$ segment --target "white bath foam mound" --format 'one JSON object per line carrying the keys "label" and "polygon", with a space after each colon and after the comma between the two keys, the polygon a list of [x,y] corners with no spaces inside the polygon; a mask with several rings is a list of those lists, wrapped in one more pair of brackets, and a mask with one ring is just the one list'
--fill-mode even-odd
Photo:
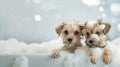
{"label": "white bath foam mound", "polygon": [[40,49],[44,51],[42,52],[48,52],[49,51],[50,52],[52,50],[61,48],[64,44],[63,44],[61,39],[59,37],[58,39],[49,41],[50,42],[44,42],[41,44],[41,48]]}
{"label": "white bath foam mound", "polygon": [[[108,47],[112,52],[112,61],[109,65],[105,65],[100,57],[100,60],[99,58],[96,65],[93,65],[90,61],[89,57],[87,55],[86,51],[84,49],[86,48],[81,48],[77,49],[75,53],[74,54],[66,53],[65,60],[64,58],[63,64],[64,62],[64,67],[120,67],[120,46],[119,44],[120,38],[118,38],[110,42],[107,43],[111,46],[108,46]],[[19,41],[13,38],[6,40],[0,40],[0,53],[4,54],[8,53],[6,54],[12,54],[29,53],[33,54],[34,53],[48,53],[54,49],[55,49],[59,48],[63,46],[62,40],[60,39],[52,40],[48,42],[44,42],[40,44],[39,43],[35,43],[27,44],[23,42],[19,42]],[[19,61],[19,57],[18,60],[16,58],[16,62],[14,66],[15,66],[19,65],[17,63],[18,61],[18,63],[22,61]],[[98,52],[96,53],[100,55],[102,53],[98,51],[101,49],[97,49],[96,52]],[[25,64],[23,63],[19,64],[25,66]],[[23,61],[26,62],[26,61],[28,60]]]}
{"label": "white bath foam mound", "polygon": [[[89,56],[88,58],[88,53],[89,49],[85,49],[87,48],[85,47],[80,48],[75,51],[74,55],[71,54],[70,56],[70,54],[65,57],[68,58],[64,61],[64,65],[65,67],[69,66],[72,67],[70,66],[75,67],[120,67],[120,45],[119,44],[120,38],[118,38],[110,42],[108,42],[108,44],[107,48],[111,50],[112,52],[112,59],[111,63],[107,65],[103,63],[102,56],[103,52],[102,54],[103,49],[102,51],[101,48],[96,48],[96,50],[95,51],[98,56],[97,59],[98,57],[97,62],[97,64],[93,65],[91,62]],[[71,59],[72,61],[70,64]]]}
{"label": "white bath foam mound", "polygon": [[16,57],[15,61],[14,59],[14,63],[13,67],[30,67],[28,65],[28,61],[27,57],[23,56],[19,56],[21,57]]}
{"label": "white bath foam mound", "polygon": [[48,42],[44,42],[40,44],[41,43],[33,43],[29,44],[22,42],[20,42],[13,38],[11,38],[7,40],[0,40],[0,53],[1,53],[5,54],[3,53],[11,54],[18,54],[23,53],[27,54],[28,52],[28,54],[39,53],[48,53],[55,49],[57,49],[63,46],[62,42],[60,38],[55,40],[52,40]]}
{"label": "white bath foam mound", "polygon": [[115,46],[116,45],[120,46],[120,42],[119,44],[120,40],[120,36],[119,38],[117,38],[111,41],[111,44],[112,42]]}

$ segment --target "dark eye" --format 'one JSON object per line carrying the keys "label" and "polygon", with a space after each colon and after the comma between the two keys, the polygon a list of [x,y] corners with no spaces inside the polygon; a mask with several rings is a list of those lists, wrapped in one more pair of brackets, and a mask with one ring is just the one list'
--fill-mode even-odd
{"label": "dark eye", "polygon": [[89,33],[87,31],[86,35],[89,36]]}
{"label": "dark eye", "polygon": [[64,33],[66,35],[68,35],[68,30],[65,30]]}
{"label": "dark eye", "polygon": [[79,33],[80,32],[76,31],[75,30],[74,35],[78,35]]}
{"label": "dark eye", "polygon": [[100,32],[98,31],[95,33],[98,35],[100,35]]}

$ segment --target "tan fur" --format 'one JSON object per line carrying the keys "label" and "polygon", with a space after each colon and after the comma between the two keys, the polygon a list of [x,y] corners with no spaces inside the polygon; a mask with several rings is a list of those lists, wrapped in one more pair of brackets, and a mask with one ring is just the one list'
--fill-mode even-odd
{"label": "tan fur", "polygon": [[58,33],[60,35],[62,28],[63,30],[64,25],[66,25],[66,23],[64,21],[60,26],[56,28],[57,35]]}
{"label": "tan fur", "polygon": [[53,58],[57,58],[60,57],[60,52],[57,50],[53,50],[52,53],[51,57]]}
{"label": "tan fur", "polygon": [[63,51],[67,51],[71,53],[75,53],[74,52],[78,47],[82,47],[82,46],[81,42],[80,44],[72,44],[74,45],[68,48],[67,45],[64,46],[59,50]]}
{"label": "tan fur", "polygon": [[96,64],[97,60],[97,57],[95,52],[91,50],[89,54],[91,62],[94,64]]}
{"label": "tan fur", "polygon": [[112,52],[110,50],[106,49],[104,51],[103,57],[103,61],[105,64],[109,64],[111,62],[111,58]]}
{"label": "tan fur", "polygon": [[[82,34],[81,29],[82,31],[83,27],[81,24],[75,22],[70,24],[68,23],[63,23],[56,28],[56,32],[59,33],[57,34],[61,36],[63,41],[64,45],[62,48],[58,49],[58,51],[57,52],[62,51],[67,51],[71,53],[75,53],[73,52],[78,48],[76,47],[81,47],[82,45],[80,41],[81,38],[80,38]],[[56,52],[53,52],[52,51],[52,56],[54,56],[55,58],[54,53],[56,55]],[[72,39],[72,42],[69,42],[68,39]],[[60,54],[59,53],[59,55],[60,55]],[[57,58],[58,57],[56,57],[56,58]]]}
{"label": "tan fur", "polygon": [[[101,20],[97,20],[97,23],[96,23],[91,27],[90,28],[86,26],[87,24],[86,22],[85,27],[83,30],[84,31],[82,31],[86,38],[86,45],[90,47],[91,49],[91,47],[94,48],[98,47],[99,48],[104,48],[103,57],[103,61],[105,64],[109,64],[111,60],[111,51],[105,48],[105,47],[107,44],[107,42],[108,38],[106,34],[108,33],[111,27],[110,24],[106,23],[105,23]],[[91,51],[89,52],[89,56],[90,58],[92,63],[95,64],[96,64],[96,56],[94,52],[95,51]],[[106,27],[102,30],[98,27],[102,24],[106,25],[104,26]],[[97,35],[99,40],[98,40],[95,38],[92,39],[91,35],[92,36],[94,34]],[[90,42],[91,39],[93,41],[92,47],[91,44],[88,42]]]}
{"label": "tan fur", "polygon": [[106,27],[105,28],[103,32],[106,33],[108,33],[111,27],[111,25],[107,23],[104,23]]}

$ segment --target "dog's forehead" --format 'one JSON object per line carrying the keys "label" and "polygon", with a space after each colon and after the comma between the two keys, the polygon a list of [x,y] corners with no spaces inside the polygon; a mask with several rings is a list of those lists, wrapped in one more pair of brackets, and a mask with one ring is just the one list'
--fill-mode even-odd
{"label": "dog's forehead", "polygon": [[75,30],[79,29],[79,25],[77,24],[68,24],[64,26],[66,27],[65,28],[69,29],[70,30]]}

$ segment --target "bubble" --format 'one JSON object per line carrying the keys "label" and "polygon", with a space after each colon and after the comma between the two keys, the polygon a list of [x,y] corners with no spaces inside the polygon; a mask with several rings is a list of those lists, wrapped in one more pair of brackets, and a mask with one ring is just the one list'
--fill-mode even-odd
{"label": "bubble", "polygon": [[104,10],[104,9],[101,5],[99,8],[100,13],[101,12],[105,11]]}
{"label": "bubble", "polygon": [[117,25],[117,30],[120,31],[120,24]]}
{"label": "bubble", "polygon": [[39,4],[40,2],[40,0],[31,0],[34,2],[32,3]]}
{"label": "bubble", "polygon": [[83,0],[83,2],[85,5],[92,6],[96,6],[100,5],[100,0]]}
{"label": "bubble", "polygon": [[120,14],[120,4],[111,4],[110,7],[111,11],[114,16],[119,16]]}
{"label": "bubble", "polygon": [[102,16],[104,18],[107,16],[103,13]]}
{"label": "bubble", "polygon": [[39,15],[35,15],[34,18],[34,20],[38,22],[42,20],[41,16]]}

